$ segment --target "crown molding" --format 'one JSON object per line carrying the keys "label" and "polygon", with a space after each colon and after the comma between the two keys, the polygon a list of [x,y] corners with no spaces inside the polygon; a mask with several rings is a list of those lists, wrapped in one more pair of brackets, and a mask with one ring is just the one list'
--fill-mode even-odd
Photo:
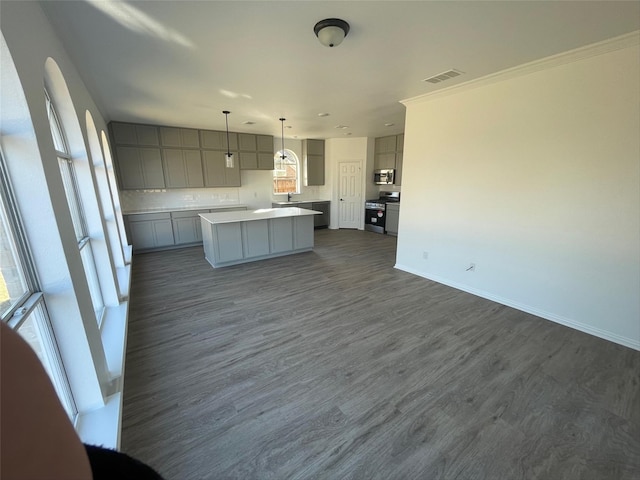
{"label": "crown molding", "polygon": [[465,91],[541,71],[595,56],[638,45],[640,44],[640,30],[633,32],[551,56],[504,70],[456,85],[399,101],[406,106],[417,104],[452,95]]}

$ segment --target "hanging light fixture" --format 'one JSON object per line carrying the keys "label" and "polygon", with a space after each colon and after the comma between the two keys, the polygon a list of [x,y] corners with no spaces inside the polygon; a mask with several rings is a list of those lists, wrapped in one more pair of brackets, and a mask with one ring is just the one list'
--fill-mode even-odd
{"label": "hanging light fixture", "polygon": [[282,139],[282,146],[281,151],[282,153],[280,157],[283,161],[287,158],[286,157],[284,146],[284,121],[287,119],[283,118],[278,119],[281,121]]}
{"label": "hanging light fixture", "polygon": [[335,18],[330,18],[319,21],[314,27],[314,31],[321,44],[328,47],[338,46],[349,33],[350,27],[346,21]]}
{"label": "hanging light fixture", "polygon": [[232,112],[224,110],[226,111],[221,112],[225,115],[226,129],[227,148],[227,152],[225,155],[225,164],[226,168],[234,168],[234,159],[233,155],[230,151],[229,135],[228,118],[228,114]]}

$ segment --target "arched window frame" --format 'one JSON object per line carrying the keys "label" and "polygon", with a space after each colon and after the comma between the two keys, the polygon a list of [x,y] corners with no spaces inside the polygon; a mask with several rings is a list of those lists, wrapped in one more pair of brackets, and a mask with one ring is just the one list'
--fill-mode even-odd
{"label": "arched window frame", "polygon": [[[285,149],[277,151],[274,157],[273,184],[273,191],[274,195],[293,193],[298,194],[301,192],[301,186],[302,172],[301,163],[297,155],[291,150]],[[285,157],[283,160],[283,152]]]}

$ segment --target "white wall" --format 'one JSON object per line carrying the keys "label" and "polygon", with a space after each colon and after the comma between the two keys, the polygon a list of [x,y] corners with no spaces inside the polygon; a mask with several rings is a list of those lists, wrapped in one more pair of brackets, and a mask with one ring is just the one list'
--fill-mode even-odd
{"label": "white wall", "polygon": [[[442,94],[406,101],[407,111],[397,267],[640,350],[640,75],[638,34],[606,50],[600,44],[590,57],[588,49],[550,62],[543,70],[516,76],[512,71],[506,80],[480,83],[477,87],[452,89],[450,95]],[[472,261],[477,266],[474,272],[466,271]]]}

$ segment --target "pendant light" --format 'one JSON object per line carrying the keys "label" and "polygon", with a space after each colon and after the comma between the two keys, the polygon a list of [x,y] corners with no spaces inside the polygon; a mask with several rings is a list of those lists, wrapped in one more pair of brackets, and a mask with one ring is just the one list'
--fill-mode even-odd
{"label": "pendant light", "polygon": [[284,146],[284,121],[287,119],[283,118],[280,118],[281,123],[282,139],[281,158],[283,161],[287,158],[286,157]]}
{"label": "pendant light", "polygon": [[225,155],[225,164],[226,168],[234,168],[234,159],[233,155],[230,151],[229,135],[228,118],[228,114],[232,112],[224,110],[226,111],[221,112],[225,115],[226,127],[227,150],[227,152]]}

